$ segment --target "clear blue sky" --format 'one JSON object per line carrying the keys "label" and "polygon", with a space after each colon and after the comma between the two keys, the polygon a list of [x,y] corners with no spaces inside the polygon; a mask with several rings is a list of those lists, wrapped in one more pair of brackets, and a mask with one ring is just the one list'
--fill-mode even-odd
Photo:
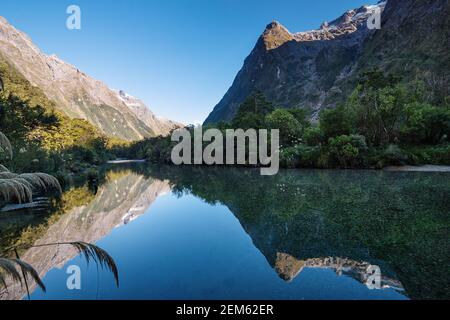
{"label": "clear blue sky", "polygon": [[[17,28],[27,33],[45,53],[54,54],[94,77],[105,82],[112,88],[121,89],[144,100],[157,115],[187,123],[201,123],[226,92],[266,25],[276,19],[293,32],[317,29],[323,21],[331,21],[349,9],[376,2],[376,0],[313,0],[157,0],[57,0],[2,0],[0,14]],[[72,4],[80,5],[82,12],[82,30],[66,30],[66,8]]]}

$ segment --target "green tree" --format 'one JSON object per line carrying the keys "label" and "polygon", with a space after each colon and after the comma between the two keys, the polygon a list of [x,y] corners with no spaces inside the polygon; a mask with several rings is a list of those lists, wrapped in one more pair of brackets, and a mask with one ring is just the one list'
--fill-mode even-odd
{"label": "green tree", "polygon": [[302,133],[302,126],[298,120],[286,109],[277,109],[267,116],[265,121],[268,128],[273,129],[280,129],[280,141],[283,146],[287,146],[291,145],[296,144],[300,141]]}
{"label": "green tree", "polygon": [[292,114],[297,121],[301,124],[302,128],[306,128],[310,126],[311,124],[308,117],[308,111],[304,109],[299,108],[296,108],[292,109],[287,109],[288,112]]}
{"label": "green tree", "polygon": [[399,79],[391,75],[385,76],[381,71],[372,71],[363,74],[357,87],[349,99],[346,106],[346,113],[352,128],[357,132],[367,137],[368,141],[375,145],[381,145],[394,142],[398,139],[399,133],[399,129],[401,125],[403,116],[403,108],[407,100],[407,92],[404,86],[399,83]]}
{"label": "green tree", "polygon": [[239,108],[237,113],[232,122],[232,127],[236,128],[245,129],[260,129],[264,128],[264,122],[265,116],[273,111],[274,109],[273,105],[269,102],[261,92],[258,91],[253,94],[249,96]]}
{"label": "green tree", "polygon": [[320,123],[319,127],[327,139],[332,138],[337,136],[349,134],[351,132],[350,121],[346,108],[342,105],[336,108],[332,109],[326,109],[320,113]]}
{"label": "green tree", "polygon": [[356,167],[362,165],[364,153],[368,150],[367,144],[364,136],[356,135],[343,135],[334,138],[330,138],[329,143],[329,150],[330,154],[334,160],[339,166],[343,168]]}
{"label": "green tree", "polygon": [[401,129],[402,141],[408,143],[437,144],[450,135],[450,106],[437,107],[424,103],[415,102],[407,105],[405,108],[405,115],[406,119]]}
{"label": "green tree", "polygon": [[320,128],[316,126],[313,126],[306,128],[303,135],[303,138],[307,145],[312,146],[316,146],[321,145],[324,141],[324,135]]}

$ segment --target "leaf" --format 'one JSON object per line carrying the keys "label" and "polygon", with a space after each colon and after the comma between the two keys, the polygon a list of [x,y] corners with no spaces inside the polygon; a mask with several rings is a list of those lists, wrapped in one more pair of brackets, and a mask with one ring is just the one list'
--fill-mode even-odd
{"label": "leaf", "polygon": [[0,172],[0,179],[12,179],[17,177],[17,174],[16,174],[9,172]]}
{"label": "leaf", "polygon": [[60,194],[62,193],[62,189],[60,184],[58,180],[54,177],[48,174],[44,173],[24,173],[26,174],[21,174],[17,177],[24,179],[30,183],[36,188],[44,190],[47,190],[47,188],[51,187],[57,190]]}
{"label": "leaf", "polygon": [[24,280],[19,270],[26,276],[24,277],[29,277],[34,280],[41,289],[46,293],[46,288],[39,276],[37,272],[32,266],[25,262],[21,260],[17,259],[12,259],[0,258],[0,284],[7,288],[5,276],[10,277],[14,280],[12,281],[18,282],[22,285]]}
{"label": "leaf", "polygon": [[13,155],[12,148],[11,144],[8,138],[0,131],[0,150],[6,151],[10,159],[12,159]]}
{"label": "leaf", "polygon": [[78,242],[71,242],[55,243],[38,245],[32,246],[33,248],[50,246],[54,246],[69,245],[75,247],[79,254],[83,255],[87,262],[93,261],[100,265],[103,268],[105,268],[112,272],[115,279],[116,284],[119,288],[119,278],[118,269],[113,258],[104,250],[99,247],[95,245],[84,242],[76,241]]}
{"label": "leaf", "polygon": [[116,265],[113,259],[106,251],[95,245],[83,242],[73,242],[69,244],[75,247],[80,254],[83,254],[87,262],[89,263],[91,259],[97,263],[103,268],[106,268],[113,273],[117,287],[119,287],[119,279],[118,270]]}
{"label": "leaf", "polygon": [[11,179],[0,179],[0,198],[2,198],[7,202],[12,200],[16,200],[20,203],[32,202],[32,198],[33,194],[32,189],[32,185],[27,181],[23,179],[19,178],[15,178]]}
{"label": "leaf", "polygon": [[[116,283],[116,286],[119,287],[119,276],[117,267],[113,259],[106,251],[95,245],[83,242],[66,242],[62,243],[55,243],[36,245],[27,248],[32,248],[67,245],[73,246],[78,252],[78,253],[83,255],[87,262],[94,261],[99,264],[103,268],[105,268],[112,272]],[[22,275],[17,269],[18,266],[25,276],[25,277],[29,277],[34,280],[41,289],[46,293],[46,289],[36,270],[30,265],[19,259],[12,259],[0,258],[0,287],[2,286],[7,289],[7,285],[5,277],[11,277],[13,281],[18,282],[22,285],[24,280]],[[8,248],[11,250],[16,248]]]}
{"label": "leaf", "polygon": [[46,191],[49,188],[55,188],[59,194],[62,194],[62,189],[57,179],[50,175],[43,173],[30,173],[17,175],[9,172],[0,172],[0,198],[3,198],[7,202],[14,200],[16,200],[20,203],[32,202],[33,190],[42,190]]}

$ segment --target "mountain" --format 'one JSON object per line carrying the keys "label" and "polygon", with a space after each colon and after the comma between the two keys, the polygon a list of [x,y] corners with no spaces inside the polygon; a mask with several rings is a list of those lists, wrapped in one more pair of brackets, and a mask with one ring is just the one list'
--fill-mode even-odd
{"label": "mountain", "polygon": [[132,102],[128,103],[127,96],[109,88],[108,86],[84,73],[74,66],[67,63],[60,59],[55,55],[46,55],[38,48],[26,34],[17,30],[2,17],[0,17],[0,58],[17,71],[34,86],[40,88],[48,98],[54,102],[57,109],[72,118],[78,118],[87,120],[106,135],[129,141],[136,140],[151,136],[168,134],[172,128],[180,125],[163,119],[157,118],[142,102],[133,98]]}
{"label": "mountain", "polygon": [[[305,108],[312,111],[312,120],[317,119],[320,110],[334,106],[345,99],[353,90],[359,74],[371,68],[378,68],[384,71],[394,72],[407,80],[421,79],[428,83],[435,95],[449,95],[450,53],[450,42],[449,1],[445,0],[391,0],[374,5],[370,5],[347,11],[334,21],[323,23],[319,29],[306,32],[293,33],[276,21],[268,25],[237,75],[231,87],[204,122],[213,123],[223,120],[228,121],[233,118],[242,102],[254,91],[260,91],[278,107],[295,108]],[[368,29],[368,23],[376,12],[381,12],[381,29]]]}
{"label": "mountain", "polygon": [[383,13],[382,28],[377,32],[365,43],[363,52],[359,58],[355,74],[374,67],[402,76],[407,82],[416,79],[423,80],[429,89],[429,97],[432,102],[438,104],[445,100],[449,101],[450,91],[450,0],[423,0],[419,1],[409,0],[389,0]]}
{"label": "mountain", "polygon": [[183,125],[179,123],[166,119],[158,117],[140,100],[120,90],[116,92],[125,105],[130,108],[131,111],[147,126],[157,135],[166,135],[173,130],[182,127]]}

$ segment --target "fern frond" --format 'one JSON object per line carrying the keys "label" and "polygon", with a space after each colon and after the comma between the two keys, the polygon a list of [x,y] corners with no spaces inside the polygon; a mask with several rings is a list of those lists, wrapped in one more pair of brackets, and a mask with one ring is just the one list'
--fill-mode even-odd
{"label": "fern frond", "polygon": [[13,156],[12,148],[11,144],[8,138],[1,132],[0,133],[0,150],[4,150],[8,155],[11,160]]}
{"label": "fern frond", "polygon": [[[46,293],[46,288],[39,276],[38,272],[29,264],[19,259],[12,259],[0,258],[0,288],[3,287],[7,289],[6,277],[10,277],[15,282],[19,282],[22,286],[24,282],[27,286],[26,278],[28,277],[34,280],[41,289]],[[79,254],[83,255],[88,263],[93,260],[103,268],[105,268],[112,272],[117,286],[119,288],[119,276],[117,267],[113,259],[106,251],[95,245],[83,242],[65,242],[63,243],[55,243],[27,246],[27,248],[32,248],[67,245],[73,246],[78,252]],[[14,250],[19,258],[17,251],[18,247],[12,247],[8,250]]]}
{"label": "fern frond", "polygon": [[0,258],[0,267],[1,271],[0,272],[0,276],[2,279],[2,283],[6,284],[4,276],[9,276],[14,282],[18,282],[22,283],[22,278],[20,272],[17,270],[13,260],[10,259]]}
{"label": "fern frond", "polygon": [[72,242],[71,245],[75,247],[80,254],[83,254],[88,264],[91,258],[97,263],[99,263],[102,268],[106,268],[113,273],[116,282],[117,288],[119,285],[119,279],[118,270],[116,265],[112,257],[104,250],[97,246],[88,243],[82,242]]}
{"label": "fern frond", "polygon": [[0,285],[1,283],[6,289],[7,287],[5,276],[10,277],[14,282],[18,282],[22,285],[25,280],[22,275],[29,277],[34,280],[41,289],[45,292],[46,288],[39,276],[37,272],[32,266],[25,262],[21,260],[17,259],[10,259],[0,258]]}
{"label": "fern frond", "polygon": [[29,182],[20,178],[14,178],[12,179],[0,179],[0,196],[5,202],[9,202],[14,199],[18,201],[19,203],[23,203],[32,202],[32,197],[33,195],[31,185]]}
{"label": "fern frond", "polygon": [[117,287],[119,287],[119,278],[118,269],[113,258],[104,250],[99,247],[95,245],[83,242],[70,242],[58,243],[46,244],[31,246],[35,248],[38,247],[53,246],[68,245],[72,246],[77,250],[79,254],[83,255],[88,264],[92,260],[103,268],[105,268],[111,272],[112,272],[116,283]]}
{"label": "fern frond", "polygon": [[62,193],[62,189],[60,184],[58,180],[54,177],[48,174],[42,173],[27,173],[23,174],[20,174],[18,177],[23,179],[27,181],[32,184],[35,188],[39,189],[46,190],[49,188],[53,188],[57,190],[61,195]]}
{"label": "fern frond", "polygon": [[9,172],[9,170],[4,166],[0,164],[0,172]]}
{"label": "fern frond", "polygon": [[62,189],[57,179],[50,175],[43,173],[30,173],[18,175],[10,172],[0,172],[0,198],[7,202],[14,200],[16,200],[20,203],[25,203],[32,202],[33,190],[43,190],[45,191],[50,188],[56,189],[59,194],[62,194]]}
{"label": "fern frond", "polygon": [[12,179],[17,177],[17,174],[16,174],[9,172],[0,172],[0,179]]}

